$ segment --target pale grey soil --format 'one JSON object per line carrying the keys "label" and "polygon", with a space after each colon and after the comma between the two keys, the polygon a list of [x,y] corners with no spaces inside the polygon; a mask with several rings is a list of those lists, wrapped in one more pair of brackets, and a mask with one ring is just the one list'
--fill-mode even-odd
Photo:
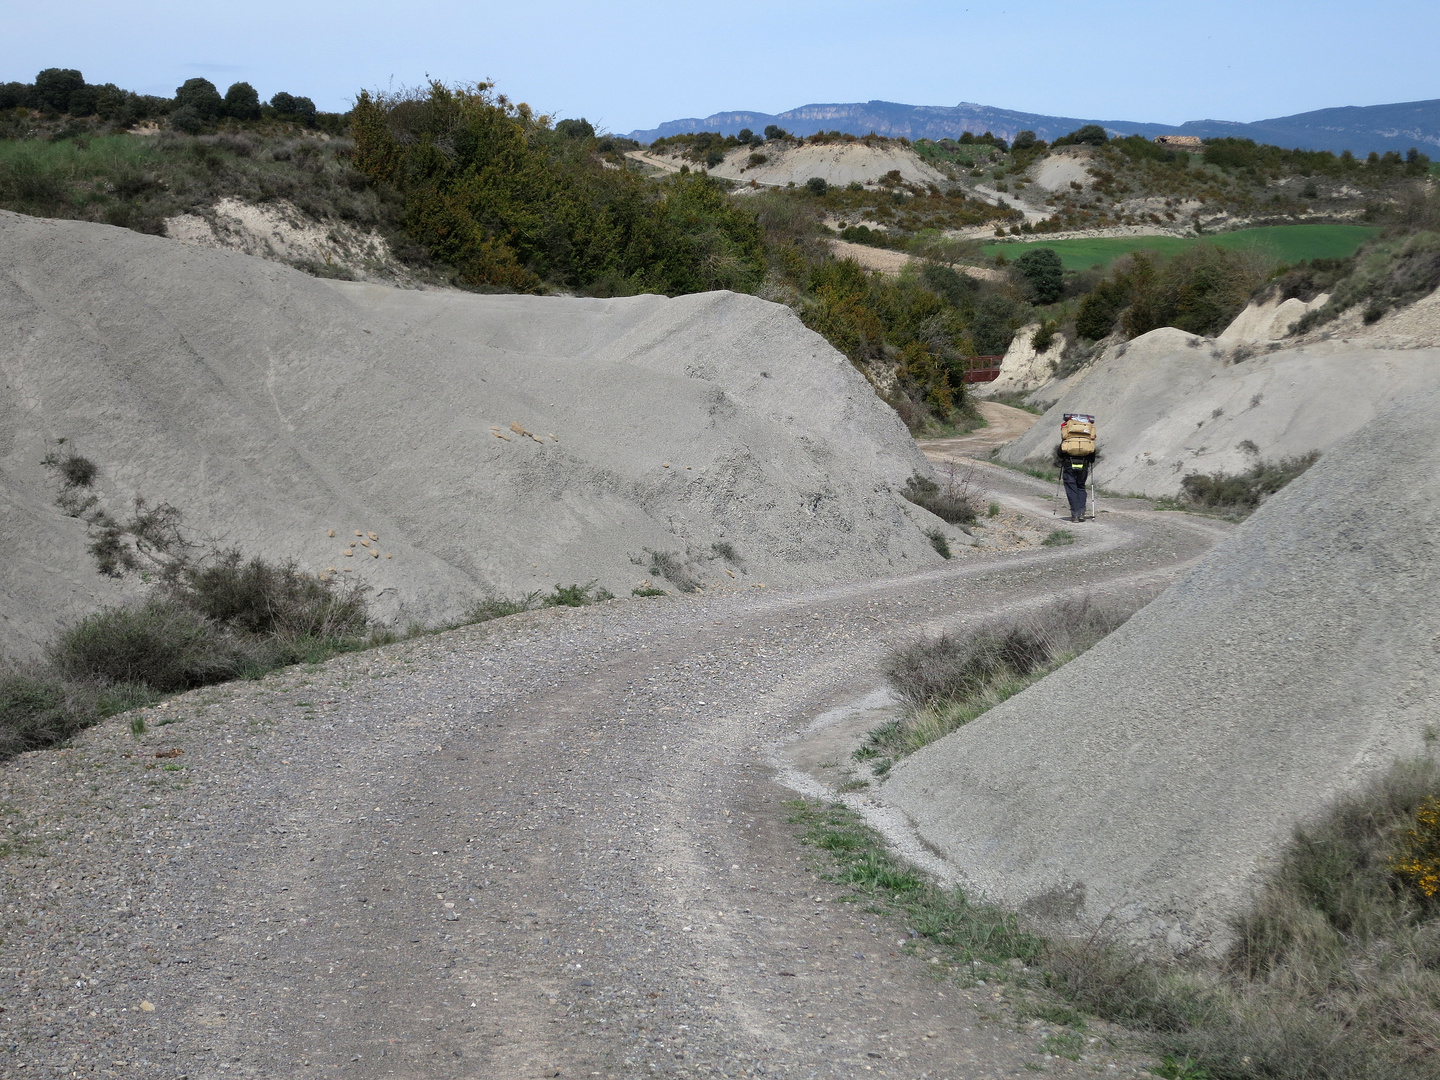
{"label": "pale grey soil", "polygon": [[[765,766],[767,751],[833,704],[873,690],[884,652],[917,631],[984,617],[1076,586],[1151,588],[1212,547],[1224,530],[1180,515],[1129,511],[1106,514],[1071,547],[985,555],[886,580],[625,603],[534,613],[187,696],[145,713],[150,731],[132,739],[123,716],[85,735],[72,749],[31,754],[4,766],[0,790],[11,846],[3,860],[0,1074],[140,1077],[623,1077],[646,1076],[945,1077],[1134,1075],[1145,1059],[1095,1039],[1079,1063],[1043,1054],[1044,1027],[1017,1019],[1003,989],[977,985],[902,945],[905,925],[837,901],[842,890],[817,878],[785,817],[788,797]],[[1039,510],[1048,486],[989,467],[985,481],[1009,507]]]}
{"label": "pale grey soil", "polygon": [[395,626],[454,621],[484,596],[518,596],[580,582],[627,596],[660,552],[700,583],[812,584],[941,565],[926,532],[953,530],[899,493],[926,462],[899,418],[848,360],[784,306],[729,292],[605,299],[429,292],[320,280],[267,260],[85,222],[48,221],[0,211],[0,326],[0,422],[0,652],[37,654],[58,625],[140,590],[95,575],[85,524],[54,505],[60,487],[46,457],[79,454],[99,467],[92,494],[116,518],[128,518],[134,496],[177,506],[201,552],[212,542],[372,587],[374,615]]}
{"label": "pale grey soil", "polygon": [[1107,349],[1092,365],[1036,389],[1026,401],[1048,411],[1029,431],[1004,447],[999,458],[1011,463],[1050,461],[1064,412],[1095,414],[1101,454],[1094,481],[1107,490],[1158,497],[1178,495],[1186,473],[1244,472],[1257,462],[1328,450],[1404,399],[1432,388],[1439,349],[1378,349],[1372,344],[1333,340],[1263,352],[1239,363],[1212,341],[1167,326]]}
{"label": "pale grey soil", "polygon": [[1291,832],[1404,759],[1434,752],[1440,622],[1440,581],[1434,572],[1440,521],[1440,445],[1434,437],[1440,391],[1415,394],[1330,447],[1314,466],[1272,497],[1178,583],[1091,650],[955,733],[896,764],[884,786],[887,803],[906,812],[932,850],[960,868],[972,890],[1046,916],[1070,933],[1105,923],[1109,933],[1159,951],[1221,953]]}

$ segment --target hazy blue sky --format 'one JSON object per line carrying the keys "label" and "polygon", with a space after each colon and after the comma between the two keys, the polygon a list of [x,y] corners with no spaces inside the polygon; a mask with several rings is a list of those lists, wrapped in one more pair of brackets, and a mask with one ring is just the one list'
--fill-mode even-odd
{"label": "hazy blue sky", "polygon": [[587,118],[618,133],[676,118],[742,108],[773,112],[812,102],[884,100],[949,106],[962,100],[1049,114],[1171,123],[1210,118],[1248,121],[1318,108],[1440,97],[1440,75],[1432,56],[1440,34],[1440,4],[1436,0],[1141,2],[934,3],[917,0],[692,4],[638,0],[592,3],[534,0],[523,2],[264,0],[220,4],[186,1],[0,0],[0,80],[30,80],[43,66],[80,67],[87,79],[168,96],[186,77],[205,76],[224,90],[232,81],[248,80],[267,98],[279,89],[310,96],[324,110],[344,110],[359,89],[416,84],[428,75],[450,81],[496,80],[500,90],[543,111]]}

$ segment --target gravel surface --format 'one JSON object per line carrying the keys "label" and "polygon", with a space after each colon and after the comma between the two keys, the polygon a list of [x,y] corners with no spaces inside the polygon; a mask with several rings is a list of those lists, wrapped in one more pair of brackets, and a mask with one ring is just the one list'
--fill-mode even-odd
{"label": "gravel surface", "polygon": [[[1017,1017],[1006,990],[929,963],[894,920],[839,902],[786,821],[787,791],[764,762],[822,712],[874,692],[879,658],[915,633],[978,619],[1078,586],[1151,588],[1209,549],[1221,531],[1192,519],[1131,509],[1109,513],[1072,547],[974,554],[938,570],[838,585],[736,591],[536,612],[176,698],[143,713],[148,730],[134,737],[124,716],[89,732],[68,749],[30,754],[4,765],[0,804],[4,816],[0,1074],[141,1077],[617,1077],[650,1076],[942,1077],[1135,1075],[1142,1062],[1093,1026],[1081,1061],[1046,1055],[1047,1026]],[[987,466],[986,484],[1012,510],[1044,513],[1046,485]]]}

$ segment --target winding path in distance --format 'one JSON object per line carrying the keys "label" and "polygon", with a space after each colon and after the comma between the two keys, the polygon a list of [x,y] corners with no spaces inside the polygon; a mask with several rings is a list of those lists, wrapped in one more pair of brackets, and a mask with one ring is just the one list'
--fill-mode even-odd
{"label": "winding path in distance", "polygon": [[[822,713],[875,691],[882,657],[918,632],[960,627],[1079,588],[1118,593],[1170,580],[1226,534],[1223,525],[1116,503],[1070,547],[1001,554],[968,553],[943,567],[878,580],[541,611],[194,694],[147,713],[148,732],[132,740],[123,717],[88,734],[71,750],[32,754],[5,766],[0,797],[21,847],[5,856],[0,1074],[7,1076],[230,1077],[464,1078],[753,1076],[954,1078],[1050,1075],[1131,1075],[1133,1059],[1089,1055],[1084,1063],[1042,1058],[1039,1033],[1018,1029],[994,986],[965,989],[898,944],[903,926],[837,901],[840,890],[817,879],[794,835],[767,755]],[[985,464],[976,476],[1004,504],[1048,519],[1050,486]]]}

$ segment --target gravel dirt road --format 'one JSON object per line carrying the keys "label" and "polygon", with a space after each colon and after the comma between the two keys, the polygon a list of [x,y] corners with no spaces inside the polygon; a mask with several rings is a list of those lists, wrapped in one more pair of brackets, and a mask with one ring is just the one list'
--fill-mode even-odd
{"label": "gravel dirt road", "polygon": [[[1078,1062],[1046,1055],[1045,1027],[1016,1017],[1003,988],[970,985],[901,944],[904,925],[838,901],[842,890],[819,879],[795,836],[767,756],[823,712],[873,693],[884,653],[917,632],[964,625],[1069,589],[1154,590],[1221,539],[1223,526],[1115,504],[1070,547],[971,556],[938,570],[818,588],[760,589],[532,613],[184,696],[144,713],[149,730],[133,738],[125,716],[89,732],[68,749],[30,754],[4,765],[0,807],[4,817],[0,1069],[3,1076],[473,1078],[696,1076],[943,1077],[1134,1075],[1145,1059],[1094,1041]],[[1048,518],[1047,484],[983,465],[984,485],[1009,508]]]}
{"label": "gravel dirt road", "polygon": [[939,439],[920,440],[918,444],[929,460],[938,463],[978,456],[1026,434],[1039,418],[1037,414],[998,402],[976,399],[978,411],[987,422],[986,426],[965,435]]}

